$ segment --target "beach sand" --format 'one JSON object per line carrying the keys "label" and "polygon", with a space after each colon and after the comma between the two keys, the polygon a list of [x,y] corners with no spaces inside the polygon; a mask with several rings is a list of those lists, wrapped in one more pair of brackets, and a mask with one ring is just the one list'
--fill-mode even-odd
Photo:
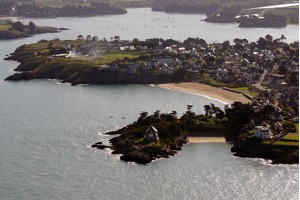
{"label": "beach sand", "polygon": [[156,85],[162,88],[178,90],[179,91],[188,92],[205,96],[225,102],[230,104],[234,102],[234,101],[238,101],[243,103],[247,103],[251,101],[245,97],[241,94],[236,93],[225,90],[223,88],[219,88],[207,85],[194,82],[184,82],[180,83],[162,84],[160,84]]}
{"label": "beach sand", "polygon": [[190,143],[225,143],[225,138],[223,137],[188,137],[189,144]]}

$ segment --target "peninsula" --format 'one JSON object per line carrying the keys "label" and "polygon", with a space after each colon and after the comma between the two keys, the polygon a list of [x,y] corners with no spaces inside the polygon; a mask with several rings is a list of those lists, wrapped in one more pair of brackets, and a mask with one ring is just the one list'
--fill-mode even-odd
{"label": "peninsula", "polygon": [[211,104],[211,110],[217,117],[213,117],[207,113],[207,115],[196,115],[192,110],[193,106],[189,105],[187,107],[187,111],[179,119],[175,110],[170,113],[162,113],[158,110],[151,115],[146,112],[141,112],[137,121],[119,130],[107,133],[105,134],[114,135],[119,135],[110,140],[111,146],[102,145],[102,142],[98,142],[92,145],[92,147],[101,149],[110,148],[113,150],[112,154],[123,154],[120,158],[121,160],[129,162],[135,162],[139,164],[145,164],[159,158],[167,158],[175,155],[178,150],[180,150],[183,144],[187,143],[187,136],[194,136],[219,137],[225,137],[225,128],[228,123],[226,120],[221,120],[224,116],[224,112],[218,107]]}
{"label": "peninsula", "polygon": [[197,115],[192,111],[193,105],[187,105],[187,110],[179,119],[175,110],[170,113],[162,113],[158,110],[151,115],[146,112],[141,112],[139,117],[136,121],[129,125],[116,131],[109,132],[104,134],[117,136],[109,140],[110,146],[105,145],[101,142],[97,142],[90,147],[101,149],[110,148],[113,154],[121,154],[120,159],[127,162],[135,162],[139,164],[146,164],[160,158],[167,158],[175,155],[177,151],[182,150],[182,145],[188,142],[187,137],[192,136],[211,138],[224,138],[228,141],[234,141],[232,149],[236,156],[245,157],[262,158],[272,160],[272,164],[292,164],[299,163],[299,133],[287,133],[290,131],[296,131],[294,124],[288,124],[287,120],[282,126],[281,121],[275,117],[280,112],[270,105],[266,105],[258,111],[255,103],[249,104],[243,104],[239,102],[235,102],[229,106],[225,106],[225,111],[212,104],[204,106],[205,114]]}
{"label": "peninsula", "polygon": [[7,19],[3,20],[0,19],[0,40],[13,39],[28,37],[29,37],[36,34],[49,33],[54,33],[59,32],[62,30],[68,30],[65,28],[56,28],[48,26],[38,26],[33,22],[29,22],[29,24],[25,25],[19,21],[15,22],[8,20]]}

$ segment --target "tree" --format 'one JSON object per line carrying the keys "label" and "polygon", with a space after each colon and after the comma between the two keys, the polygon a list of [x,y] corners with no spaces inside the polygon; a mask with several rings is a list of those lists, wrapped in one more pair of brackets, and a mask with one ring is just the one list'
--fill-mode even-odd
{"label": "tree", "polygon": [[92,41],[94,44],[97,40],[98,42],[98,36],[94,36],[92,37]]}
{"label": "tree", "polygon": [[34,24],[31,20],[28,25],[29,25],[29,28],[32,33],[35,32],[36,27],[35,22]]}
{"label": "tree", "polygon": [[134,47],[138,47],[136,46],[139,45],[139,39],[138,38],[134,38],[132,43]]}
{"label": "tree", "polygon": [[242,43],[242,40],[238,38],[236,38],[232,41],[237,45]]}
{"label": "tree", "polygon": [[78,34],[77,39],[83,40],[81,39],[84,39],[83,35],[79,35]]}
{"label": "tree", "polygon": [[240,124],[244,124],[248,122],[249,116],[252,114],[254,114],[254,112],[251,105],[249,104],[244,104],[240,102],[235,102],[229,107],[225,107],[225,109],[226,117],[230,120],[234,119],[232,118],[237,118]]}
{"label": "tree", "polygon": [[222,48],[225,50],[229,50],[230,48],[230,42],[227,40],[222,43]]}
{"label": "tree", "polygon": [[224,111],[221,110],[220,107],[216,107],[214,104],[210,104],[210,106],[209,113],[211,117],[213,115],[217,118],[222,119],[225,115]]}
{"label": "tree", "polygon": [[280,74],[284,74],[282,75],[287,74],[288,70],[285,65],[279,65],[278,69],[279,73]]}
{"label": "tree", "polygon": [[188,112],[192,112],[191,111],[193,107],[193,105],[187,105],[187,108]]}
{"label": "tree", "polygon": [[86,37],[86,41],[88,41],[92,40],[92,39],[91,35],[87,35]]}
{"label": "tree", "polygon": [[174,118],[175,120],[177,117],[177,112],[173,110],[171,113],[171,114]]}
{"label": "tree", "polygon": [[208,115],[209,114],[211,109],[210,105],[204,105],[205,113],[205,115]]}
{"label": "tree", "polygon": [[241,49],[243,47],[242,43],[243,45],[243,40],[238,38],[236,38],[232,41],[235,43],[235,48],[237,49]]}
{"label": "tree", "polygon": [[148,116],[148,112],[142,111],[140,114],[140,118],[144,119]]}
{"label": "tree", "polygon": [[267,41],[263,38],[261,37],[260,37],[257,42],[258,46],[259,44],[260,49],[264,49],[266,46]]}
{"label": "tree", "polygon": [[281,35],[280,39],[283,43],[283,40],[287,40],[286,39],[285,35]]}
{"label": "tree", "polygon": [[146,119],[148,119],[147,115],[148,117],[148,112],[142,111],[140,114],[140,116],[137,121],[137,124],[142,125],[147,125],[147,124],[149,120]]}
{"label": "tree", "polygon": [[160,110],[156,110],[153,115],[155,119],[158,119],[160,116]]}
{"label": "tree", "polygon": [[296,86],[300,83],[299,82],[297,78],[297,75],[294,73],[292,73],[289,78],[289,84],[294,85],[292,86]]}
{"label": "tree", "polygon": [[271,35],[267,34],[265,37],[265,38],[268,42],[272,42],[273,41],[273,37]]}
{"label": "tree", "polygon": [[197,40],[197,44],[201,45],[202,46],[206,46],[207,44],[207,42],[203,39],[201,37],[201,40],[200,38],[198,42]]}
{"label": "tree", "polygon": [[16,22],[12,24],[12,28],[18,31],[23,32],[25,27],[26,26],[22,25],[24,24],[19,21]]}
{"label": "tree", "polygon": [[250,43],[249,42],[248,40],[244,38],[243,40],[242,38],[242,45],[244,46]]}

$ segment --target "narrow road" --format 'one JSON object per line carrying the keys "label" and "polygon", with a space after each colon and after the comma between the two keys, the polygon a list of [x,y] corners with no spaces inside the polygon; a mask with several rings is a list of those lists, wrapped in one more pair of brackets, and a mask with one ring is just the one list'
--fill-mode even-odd
{"label": "narrow road", "polygon": [[253,85],[257,88],[261,90],[265,90],[265,87],[261,85],[263,82],[267,73],[267,71],[265,68],[264,71],[260,77],[258,82],[254,84]]}

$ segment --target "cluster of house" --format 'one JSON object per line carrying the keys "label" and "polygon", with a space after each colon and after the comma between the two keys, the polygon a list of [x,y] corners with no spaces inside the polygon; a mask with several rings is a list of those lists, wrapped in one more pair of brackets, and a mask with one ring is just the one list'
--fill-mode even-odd
{"label": "cluster of house", "polygon": [[[188,47],[182,43],[171,44],[167,46],[160,43],[154,47],[150,45],[134,45],[134,41],[115,39],[116,40],[102,42],[102,46],[96,45],[92,37],[89,37],[86,44],[76,48],[71,48],[69,44],[63,48],[72,49],[71,55],[78,53],[84,54],[95,55],[99,49],[106,51],[120,51],[126,53],[137,52],[142,55],[147,55],[149,59],[138,59],[116,60],[107,64],[109,69],[115,71],[132,74],[140,73],[151,74],[167,74],[171,75],[179,69],[194,73],[205,72],[211,79],[226,83],[232,83],[236,85],[258,84],[260,86],[265,86],[258,88],[265,90],[254,100],[261,105],[266,105],[272,103],[279,106],[299,108],[299,84],[292,86],[290,83],[290,78],[292,74],[299,81],[299,54],[289,55],[289,51],[280,50],[260,50],[256,47],[250,49],[250,45],[246,45],[242,48],[238,48],[234,45],[225,46],[219,43],[208,44],[204,43],[200,44],[189,42]],[[284,67],[285,69],[285,74],[278,74],[278,69]]]}
{"label": "cluster of house", "polygon": [[[184,69],[190,72],[197,73],[204,69],[208,71],[211,78],[227,83],[244,84],[253,84],[258,81],[262,73],[266,70],[269,72],[277,66],[269,66],[276,59],[283,59],[287,56],[283,52],[267,50],[260,50],[256,47],[252,49],[246,48],[240,49],[235,47],[235,45],[231,45],[227,47],[219,43],[209,44],[194,44],[190,42],[188,50],[184,45],[172,44],[168,46],[164,46],[160,43],[155,48],[145,45],[138,46],[134,45],[133,41],[116,39],[111,41],[104,41],[101,46],[96,46],[93,37],[89,37],[86,44],[72,50],[72,55],[79,54],[97,55],[97,50],[101,49],[109,52],[111,50],[125,52],[137,51],[143,55],[153,55],[149,60],[145,60],[130,62],[115,61],[111,63],[107,63],[110,69],[133,74],[139,71],[147,73],[153,72],[153,71],[164,74],[172,74],[179,69]],[[291,71],[294,73],[299,73],[299,63],[296,57],[287,67]],[[63,48],[69,49],[71,47],[67,45]]]}
{"label": "cluster of house", "polygon": [[[259,81],[262,74],[267,72],[272,73],[277,66],[277,69],[279,64],[271,65],[275,59],[285,59],[285,54],[280,52],[268,50],[260,50],[256,47],[252,50],[246,48],[242,51],[238,49],[237,50],[233,44],[226,52],[221,44],[211,44],[209,45],[197,45],[193,46],[188,50],[184,47],[173,45],[166,47],[159,46],[155,49],[144,46],[140,47],[139,50],[142,54],[149,54],[154,55],[146,61],[145,60],[132,63],[125,63],[121,61],[111,63],[110,68],[112,70],[120,70],[121,72],[136,73],[140,68],[142,72],[148,73],[153,71],[164,74],[172,74],[177,70],[182,69],[194,73],[199,73],[202,69],[208,72],[211,78],[226,83],[232,83],[241,85],[250,84],[254,84]],[[116,47],[110,43],[109,49],[114,48],[115,50],[128,51],[136,50],[134,46],[130,46],[130,41],[120,41]],[[289,71],[298,75],[299,69],[299,63],[297,59],[295,59],[287,66]],[[285,75],[282,79],[286,80]]]}
{"label": "cluster of house", "polygon": [[150,73],[157,72],[160,74],[172,74],[177,70],[180,68],[180,61],[176,58],[175,58],[168,56],[163,57],[159,56],[158,58],[149,59],[148,63],[143,61],[131,63],[125,63],[121,61],[113,61],[113,62],[109,64],[109,69],[115,71],[117,71],[125,73],[134,74],[138,72],[139,71],[143,73]]}
{"label": "cluster of house", "polygon": [[[264,140],[275,139],[275,140],[280,138],[284,135],[283,130],[283,125],[282,125],[285,121],[282,110],[269,101],[269,97],[271,97],[269,91],[263,91],[259,96],[254,98],[252,105],[251,103],[254,112],[257,113],[261,112],[265,107],[265,106],[269,106],[271,105],[276,108],[275,109],[274,111],[269,113],[263,117],[259,115],[252,116],[250,120],[249,119],[248,127],[253,129],[254,131],[254,136],[255,136]],[[293,122],[295,123],[299,123],[298,120],[298,113],[289,113],[291,118],[292,116],[293,118]]]}

